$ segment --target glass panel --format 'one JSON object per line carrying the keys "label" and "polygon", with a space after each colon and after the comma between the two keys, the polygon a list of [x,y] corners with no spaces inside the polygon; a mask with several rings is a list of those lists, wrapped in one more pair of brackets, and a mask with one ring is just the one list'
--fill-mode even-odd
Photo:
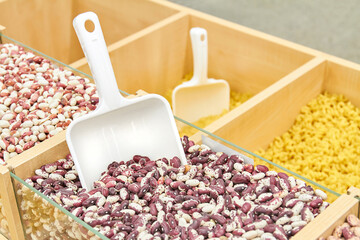
{"label": "glass panel", "polygon": [[188,122],[177,117],[175,117],[177,121],[178,125],[185,124],[187,127],[201,132],[201,134],[216,141],[229,148],[233,149],[239,153],[249,157],[253,159],[255,165],[265,165],[271,170],[279,172],[284,172],[290,176],[300,179],[304,181],[309,185],[315,188],[319,188],[320,189],[328,194],[328,202],[333,202],[340,194],[336,192],[311,180],[300,175],[293,171],[283,167],[277,164],[241,147],[218,136],[196,126]]}
{"label": "glass panel", "polygon": [[11,239],[10,236],[8,225],[7,219],[6,218],[5,209],[3,208],[1,196],[0,197],[0,234],[7,238],[7,239]]}
{"label": "glass panel", "polygon": [[79,219],[49,198],[38,191],[27,183],[16,176],[15,174],[11,173],[15,187],[19,212],[21,216],[26,239],[89,239],[93,240],[100,239],[109,239],[104,236]]}

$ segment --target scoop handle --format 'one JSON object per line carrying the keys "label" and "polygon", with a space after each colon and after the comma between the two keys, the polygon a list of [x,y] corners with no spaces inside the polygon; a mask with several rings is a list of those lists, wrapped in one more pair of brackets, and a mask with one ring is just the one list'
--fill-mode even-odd
{"label": "scoop handle", "polygon": [[199,84],[203,84],[207,82],[207,78],[208,58],[208,49],[207,36],[207,32],[204,28],[195,27],[190,30],[191,44],[192,42],[193,58],[194,68],[193,81]]}
{"label": "scoop handle", "polygon": [[[92,12],[87,12],[81,14],[74,18],[73,25],[82,48],[91,70],[97,89],[99,97],[99,107],[112,109],[118,107],[124,98],[123,98],[119,92],[115,77],[106,45],[98,18],[96,14]],[[85,22],[90,20],[94,25],[94,30],[90,33],[85,27]]]}

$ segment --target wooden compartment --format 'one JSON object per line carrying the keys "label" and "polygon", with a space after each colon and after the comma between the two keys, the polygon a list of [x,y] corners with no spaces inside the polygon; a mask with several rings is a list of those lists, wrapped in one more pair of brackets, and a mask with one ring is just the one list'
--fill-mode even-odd
{"label": "wooden compartment", "polygon": [[[42,239],[47,239],[52,231],[57,234],[61,234],[55,227],[57,223],[62,227],[71,229],[78,228],[83,232],[88,230],[84,227],[85,223],[81,224],[65,214],[64,211],[56,207],[47,201],[43,199],[41,195],[32,191],[14,178],[10,176],[9,170],[21,179],[25,179],[34,175],[34,171],[45,164],[54,162],[59,159],[64,158],[70,153],[65,140],[66,131],[62,131],[56,135],[40,144],[36,145],[23,153],[11,159],[7,162],[7,166],[0,166],[0,191],[2,194],[1,200],[4,206],[9,224],[10,232],[12,236],[17,236],[12,239],[33,239],[34,237],[29,233],[27,227],[30,227],[29,222],[37,222],[41,226],[53,216],[45,213],[42,209],[35,214],[36,219],[31,219],[27,222],[24,218],[25,212],[21,211],[22,199],[16,192],[20,189],[25,189],[27,196],[34,199],[33,205],[39,204],[38,207],[49,208],[49,211],[62,219],[54,225],[48,222],[50,230],[42,229],[41,233]],[[90,238],[93,240],[101,238],[94,236],[94,232],[89,231],[82,239],[86,239]],[[147,93],[139,89],[135,95],[128,96],[127,98],[131,98],[144,95]],[[16,206],[16,199],[19,204]],[[36,211],[36,207],[32,210]],[[14,189],[10,186],[13,185]],[[50,219],[53,221],[56,219]]]}
{"label": "wooden compartment", "polygon": [[[252,100],[245,103],[226,116],[207,127],[206,130],[215,134],[250,151],[255,151],[261,148],[266,149],[276,136],[280,136],[290,128],[293,124],[302,107],[321,93],[325,91],[335,94],[342,94],[352,102],[356,107],[360,108],[360,65],[329,56],[324,59],[323,57],[317,57],[296,70],[253,98]],[[193,138],[200,139],[200,134],[196,134]]]}
{"label": "wooden compartment", "polygon": [[[17,204],[19,218],[18,219],[18,226],[17,230],[19,237],[14,239],[48,239],[55,235],[64,239],[92,239],[90,240],[101,239],[92,232],[84,227],[85,223],[81,224],[67,215],[63,209],[56,207],[50,202],[46,201],[43,197],[12,177],[13,186],[13,197],[17,199],[18,205]],[[21,179],[25,179],[34,175],[34,171],[43,165],[65,157],[69,152],[65,138],[65,130],[47,141],[43,145],[38,145],[30,149],[19,158],[16,157],[9,160],[9,165],[15,175]],[[31,211],[22,211],[22,207],[30,205]],[[66,231],[72,231],[78,237],[71,237]],[[22,196],[16,192],[22,190]],[[32,217],[29,220],[25,215]],[[59,229],[64,229],[64,231],[59,231]],[[80,236],[83,231],[84,235]],[[80,219],[77,220],[82,222]]]}
{"label": "wooden compartment", "polygon": [[[255,96],[206,128],[209,132],[213,133],[249,150],[255,150],[260,147],[266,147],[274,138],[288,129],[292,124],[300,108],[322,91],[345,94],[355,105],[360,106],[359,92],[360,88],[360,67],[355,64],[335,58],[330,56],[242,26],[160,0],[145,1],[135,0],[119,1],[71,0],[60,0],[49,3],[34,1],[4,0],[0,2],[1,9],[11,9],[0,14],[0,24],[5,25],[6,29],[4,33],[30,46],[90,74],[86,61],[82,56],[82,52],[72,28],[71,21],[76,14],[93,9],[99,15],[120,89],[133,93],[140,88],[150,92],[162,94],[175,87],[186,74],[192,71],[192,57],[189,33],[190,27],[203,27],[208,30],[209,46],[209,77],[227,79],[233,91],[255,94]],[[42,165],[64,157],[69,152],[66,145],[65,131],[8,161],[11,170],[22,179],[33,175],[34,170]],[[6,200],[2,197],[3,205],[7,204],[9,228],[14,239],[24,239],[23,229],[20,223],[20,215],[14,211],[15,194],[9,187],[11,181],[9,171],[0,168],[0,194],[7,193]],[[343,196],[336,201],[321,216],[334,216],[334,209],[349,209],[355,213],[359,208],[352,197]],[[33,8],[30,15],[18,16],[19,20],[13,19],[13,12],[25,12],[24,8]],[[319,223],[315,221],[308,225],[307,229],[315,229],[319,226],[329,227],[330,222]],[[300,235],[306,234],[305,228],[297,236],[307,236],[299,239],[312,239],[313,235]],[[191,138],[200,143],[200,132]],[[113,25],[119,23],[124,24],[114,30]],[[16,192],[17,182],[13,179]],[[58,9],[72,9],[69,12]],[[125,5],[134,10],[125,9]]]}
{"label": "wooden compartment", "polygon": [[[16,157],[9,160],[9,164],[14,174],[21,179],[25,179],[34,175],[34,171],[43,165],[49,163],[51,163],[61,158],[64,158],[69,152],[65,139],[65,131],[48,140],[48,141],[41,146],[37,145],[26,152],[20,157]],[[324,226],[323,222],[316,219],[324,219],[324,216],[333,216],[339,214],[333,209],[337,210],[342,209],[343,212],[346,206],[347,208],[349,203],[354,204],[354,198],[346,195],[340,197],[332,204],[312,222],[308,224],[310,229],[319,228],[318,232],[325,227]],[[41,201],[45,202],[44,204],[53,210],[56,214],[65,215],[60,209],[51,205],[46,203],[39,195],[30,190],[27,190],[27,194],[34,196],[34,200],[27,200],[28,204],[37,204]],[[80,229],[85,229],[83,224],[76,223],[73,219],[64,220],[66,216],[62,216],[63,220],[57,223],[66,229],[74,231],[73,227],[75,223]],[[315,239],[307,230],[302,233],[302,229],[293,239]],[[20,189],[24,189],[24,185],[14,179],[13,182],[14,191],[16,192]],[[46,207],[41,205],[33,205],[32,209],[36,215],[37,210]],[[42,212],[37,214],[44,220],[51,216]],[[23,204],[20,197],[18,197],[19,207]],[[22,218],[26,212],[19,211]],[[47,236],[48,231],[43,231],[44,236]],[[26,223],[23,223],[26,232]],[[25,239],[30,239],[28,234]],[[51,228],[51,231],[55,231],[56,229]],[[306,238],[301,237],[306,236]],[[33,221],[37,222],[38,220]]]}
{"label": "wooden compartment", "polygon": [[[0,203],[2,204],[2,208],[5,213],[0,215],[0,225],[6,225],[3,220],[7,221],[8,229],[9,233],[5,232],[6,237],[10,237],[13,239],[23,239],[23,232],[22,227],[19,223],[20,219],[17,209],[13,191],[9,188],[11,181],[10,174],[7,168],[8,164],[7,166],[0,166]],[[0,42],[17,44],[17,43],[8,39],[4,36],[0,36]],[[65,65],[60,62],[56,62],[52,61],[56,67],[63,68],[70,70]],[[76,71],[72,71],[78,76],[84,77],[83,73]],[[40,53],[33,52],[35,55],[43,57],[47,59],[48,58]],[[38,148],[42,149],[41,144],[47,141],[46,139],[36,145],[40,146]],[[2,34],[5,28],[0,26],[0,31]],[[29,51],[27,47],[23,46],[27,51]],[[6,218],[3,218],[3,215],[6,215]]]}
{"label": "wooden compartment", "polygon": [[[255,95],[262,91],[307,62],[315,56],[293,46],[286,46],[278,43],[264,34],[259,35],[241,26],[206,15],[183,11],[174,15],[165,20],[150,27],[148,32],[143,31],[133,35],[129,38],[116,42],[108,47],[109,52],[117,80],[119,89],[132,93],[140,87],[148,92],[164,95],[180,83],[185,75],[192,72],[192,54],[189,31],[193,27],[203,27],[208,31],[209,57],[209,77],[217,79],[224,79],[228,81],[233,91]],[[85,58],[84,58],[69,65],[86,73],[91,73]]]}
{"label": "wooden compartment", "polygon": [[104,1],[90,0],[65,0],[43,1],[31,0],[27,1],[19,0],[4,0],[0,2],[1,15],[0,13],[0,24],[7,28],[4,34],[48,55],[67,64],[76,61],[84,56],[72,25],[72,21],[74,17],[81,13],[89,11],[94,11],[99,17],[107,44],[111,44],[148,27],[153,24],[168,17],[177,12],[177,10],[166,7],[154,2],[143,0],[108,0]]}

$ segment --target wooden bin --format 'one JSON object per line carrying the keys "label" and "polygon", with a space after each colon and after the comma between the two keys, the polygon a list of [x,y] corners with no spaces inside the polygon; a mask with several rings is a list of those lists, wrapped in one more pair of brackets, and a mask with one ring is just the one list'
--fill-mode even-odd
{"label": "wooden bin", "polygon": [[89,11],[94,11],[99,17],[107,44],[111,44],[127,37],[134,33],[144,29],[155,23],[168,17],[176,13],[176,9],[166,7],[154,2],[143,0],[108,0],[104,1],[90,0],[63,0],[45,1],[29,0],[25,1],[19,0],[4,0],[0,2],[1,15],[0,13],[0,24],[7,28],[5,34],[25,44],[50,56],[67,64],[74,62],[84,56],[72,25],[72,21],[74,17],[81,13]]}
{"label": "wooden bin", "polygon": [[[34,171],[43,165],[54,162],[59,159],[65,157],[69,152],[65,139],[65,131],[52,138],[41,146],[36,146],[32,148],[20,157],[11,158],[8,163],[11,167],[14,174],[22,179],[30,177],[34,175]],[[329,216],[333,216],[338,214],[337,210],[341,209],[342,212],[346,212],[350,205],[353,207],[358,203],[356,199],[347,195],[343,195],[336,200],[333,204],[316,218],[313,222],[310,223],[292,239],[316,239],[308,229],[317,229],[317,234],[323,234],[322,230],[328,225],[321,222],[325,219]],[[18,182],[13,181],[14,190],[17,191],[19,186]],[[80,223],[78,227],[82,227]],[[355,208],[351,210],[354,212]]]}
{"label": "wooden bin", "polygon": [[[59,159],[64,158],[70,153],[66,143],[65,137],[66,131],[62,131],[46,141],[33,147],[19,155],[12,158],[7,162],[7,166],[0,166],[0,191],[3,195],[1,199],[2,203],[4,206],[12,239],[27,239],[23,235],[27,232],[23,228],[22,219],[21,217],[22,213],[16,204],[16,199],[19,200],[15,194],[18,189],[19,182],[15,181],[10,175],[9,170],[22,179],[25,179],[34,175],[34,171],[45,164],[54,162]],[[131,98],[148,94],[140,89],[135,95],[128,96],[127,98]],[[56,207],[49,205],[51,209]],[[61,209],[56,212],[61,213]],[[82,227],[79,223],[77,227]],[[13,185],[13,188],[10,186]],[[6,194],[2,193],[6,192]]]}
{"label": "wooden bin", "polygon": [[17,209],[16,200],[12,186],[12,183],[9,171],[7,165],[0,165],[0,189],[1,195],[2,215],[4,215],[4,219],[1,219],[1,221],[7,220],[7,228],[8,232],[2,232],[0,235],[0,239],[7,239],[11,237],[14,239],[23,239],[22,226],[20,220],[20,216]]}
{"label": "wooden bin", "polygon": [[[8,163],[9,167],[14,174],[22,179],[25,179],[34,175],[34,171],[43,165],[49,163],[54,162],[59,159],[65,158],[69,151],[66,144],[65,135],[66,131],[63,131],[42,144],[42,146],[37,145],[27,151],[20,157],[15,157],[9,160]],[[74,224],[76,228],[82,228],[81,224],[78,224],[71,219],[66,217],[61,210],[42,200],[40,196],[29,189],[27,192],[27,196],[31,196],[35,200],[24,202],[27,203],[36,205],[32,212],[36,211],[35,215],[42,219],[31,219],[30,222],[41,225],[37,230],[44,236],[49,236],[50,232],[44,230],[43,224],[49,222],[51,217],[56,216],[59,222],[59,225],[66,229],[72,229]],[[21,205],[25,204],[21,201],[21,197],[16,192],[20,189],[22,189],[22,184],[11,177],[13,188],[13,196],[18,202],[17,208],[19,217],[17,219],[18,228],[16,230],[19,237],[13,239],[33,239],[32,232],[27,232],[27,225],[24,216],[30,213],[21,211]],[[54,219],[51,219],[53,223],[48,225],[52,226],[51,231],[57,234]],[[48,209],[51,213],[50,215],[44,214],[44,209]],[[12,231],[10,236],[13,236]],[[59,236],[64,238],[64,235]]]}
{"label": "wooden bin", "polygon": [[[5,234],[7,238],[16,239],[24,239],[22,227],[19,223],[20,223],[20,219],[17,208],[14,203],[16,202],[12,187],[9,188],[11,181],[10,174],[6,167],[10,166],[6,164],[6,166],[0,166],[0,202],[2,206],[3,210],[5,214],[5,218],[8,223],[8,230]],[[0,43],[15,43],[7,39],[6,37],[0,36]],[[42,149],[42,143],[45,147],[48,139],[44,140],[44,141],[37,144],[37,148]],[[0,25],[0,33],[4,33],[6,30],[6,28]],[[62,64],[57,64],[58,66],[69,69],[65,65],[61,63]],[[82,75],[82,73],[77,71],[74,75]],[[44,58],[48,58],[40,54],[35,53],[35,55],[43,56]],[[21,155],[27,151],[25,151],[17,156],[18,158]],[[27,50],[29,49],[26,47],[24,48]],[[0,221],[3,219],[1,217]]]}
{"label": "wooden bin", "polygon": [[[296,70],[256,96],[252,98],[253,101],[246,102],[230,113],[207,127],[206,130],[230,141],[250,151],[255,151],[261,148],[266,149],[275,137],[279,136],[288,130],[293,124],[302,107],[319,94],[325,91],[337,94],[342,94],[350,100],[355,106],[360,107],[360,65],[336,58],[330,56],[325,58],[321,56],[312,60],[303,66]],[[200,134],[195,134],[194,139],[200,139]]]}
{"label": "wooden bin", "polygon": [[[207,29],[209,48],[209,77],[217,79],[224,79],[228,81],[232,90],[241,93],[249,93],[254,95],[262,91],[293,71],[314,58],[313,54],[290,45],[286,46],[281,44],[264,34],[260,36],[246,28],[217,18],[191,11],[183,11],[153,25],[146,31],[139,32],[131,37],[117,42],[108,46],[110,56],[118,83],[119,89],[132,93],[140,87],[146,91],[163,95],[179,84],[185,75],[192,72],[193,65],[191,45],[189,31],[192,27],[202,27]],[[90,73],[85,57],[69,65],[86,73]]]}
{"label": "wooden bin", "polygon": [[[90,72],[72,28],[71,19],[78,13],[94,9],[99,15],[120,89],[133,93],[140,87],[148,92],[163,94],[177,85],[184,75],[192,71],[192,57],[189,31],[191,27],[203,27],[208,30],[209,46],[209,77],[227,79],[234,91],[255,94],[253,98],[207,127],[206,129],[249,150],[254,150],[268,145],[274,137],[279,135],[289,128],[302,106],[324,90],[345,95],[359,107],[360,99],[358,95],[360,88],[360,66],[328,55],[239,25],[161,0],[142,1],[138,0],[108,1],[109,5],[100,1],[90,0],[60,0],[50,3],[41,3],[41,7],[35,0],[19,4],[20,0],[4,0],[0,2],[1,9],[11,9],[1,13],[0,23],[7,27],[4,33],[30,46],[83,71]],[[64,157],[68,152],[63,132],[10,160],[9,165],[16,175],[23,179],[32,175],[35,169],[42,165]],[[2,190],[9,182],[9,173],[6,169],[0,170],[0,192],[8,194],[3,205],[9,206],[7,215],[10,229],[10,222],[14,223],[11,235],[14,239],[24,239],[19,217],[14,208],[15,192]],[[27,15],[21,16],[20,20],[11,19],[13,12],[23,12],[22,8],[32,8],[31,17]],[[128,28],[113,29],[113,23],[130,24]],[[123,4],[129,4],[134,11],[123,11]],[[38,28],[30,27],[31,35],[25,27],[29,22]],[[191,138],[200,143],[200,133]],[[58,10],[71,8],[70,12]],[[48,22],[56,24],[50,26]],[[1,19],[6,16],[6,21]]]}
{"label": "wooden bin", "polygon": [[[332,93],[341,94],[345,95],[355,106],[360,107],[360,65],[333,57],[325,58],[321,57],[317,57],[282,79],[262,93],[254,97],[252,102],[246,102],[235,110],[233,114],[226,115],[223,119],[212,124],[205,129],[251,151],[257,150],[259,147],[266,148],[275,137],[280,135],[291,127],[296,117],[299,113],[300,109],[319,94],[325,91]],[[194,138],[198,139],[198,135]]]}

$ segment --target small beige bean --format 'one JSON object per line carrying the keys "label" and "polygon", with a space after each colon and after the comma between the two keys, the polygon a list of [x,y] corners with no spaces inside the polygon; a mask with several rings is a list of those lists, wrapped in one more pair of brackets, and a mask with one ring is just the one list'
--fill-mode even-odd
{"label": "small beige bean", "polygon": [[190,179],[185,182],[185,183],[192,187],[198,186],[199,184],[199,180],[195,179]]}
{"label": "small beige bean", "polygon": [[9,127],[10,125],[10,123],[8,121],[4,120],[0,120],[0,127],[5,128]]}
{"label": "small beige bean", "polygon": [[38,134],[38,138],[41,142],[42,141],[46,139],[46,134],[42,132]]}
{"label": "small beige bean", "polygon": [[33,126],[33,122],[29,120],[25,121],[24,121],[21,126],[23,128],[31,128]]}
{"label": "small beige bean", "polygon": [[5,114],[2,118],[2,120],[8,121],[14,119],[14,114],[10,113]]}
{"label": "small beige bean", "polygon": [[300,227],[305,225],[308,223],[305,221],[299,221],[291,223],[291,225],[293,228],[298,227]]}
{"label": "small beige bean", "polygon": [[36,113],[37,116],[41,119],[45,118],[45,112],[41,110],[38,110]]}
{"label": "small beige bean", "polygon": [[258,234],[256,230],[252,230],[250,231],[249,231],[243,234],[242,237],[246,239],[253,239],[258,236]]}
{"label": "small beige bean", "polygon": [[215,205],[210,204],[206,204],[206,202],[202,208],[202,211],[206,213],[209,213],[213,211],[215,207]]}

